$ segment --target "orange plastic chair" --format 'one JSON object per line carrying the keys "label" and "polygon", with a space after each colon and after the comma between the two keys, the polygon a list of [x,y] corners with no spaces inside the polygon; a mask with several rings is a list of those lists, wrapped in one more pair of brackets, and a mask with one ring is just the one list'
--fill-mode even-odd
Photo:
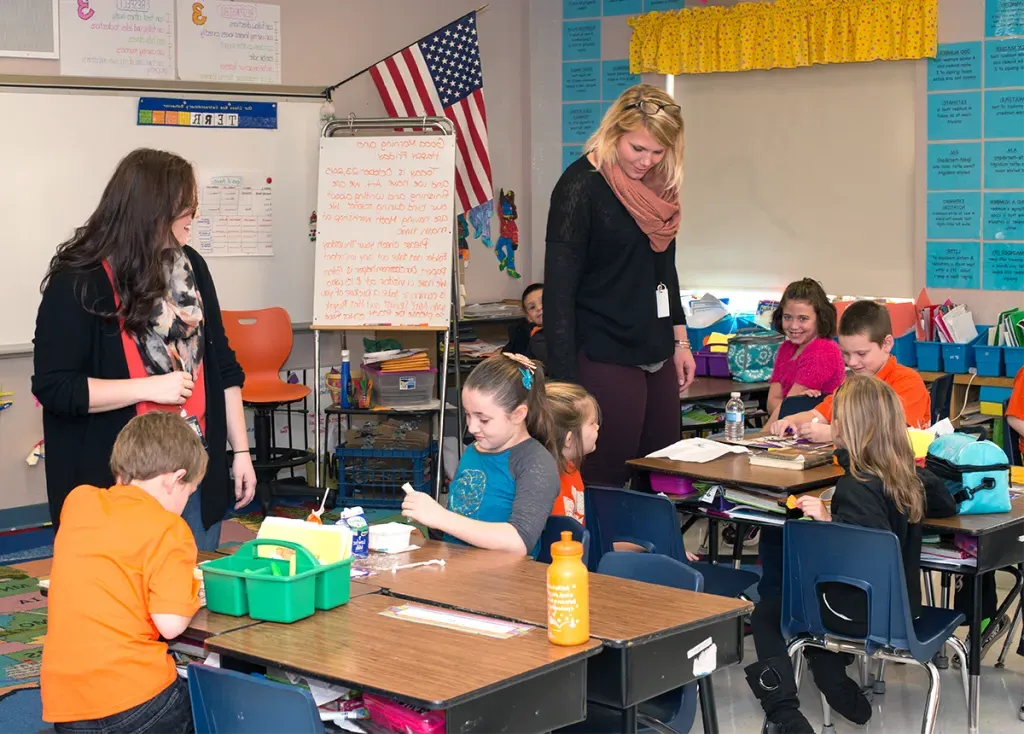
{"label": "orange plastic chair", "polygon": [[292,349],[293,339],[291,320],[286,310],[277,306],[268,309],[222,312],[223,324],[229,343],[245,373],[245,383],[242,389],[243,403],[253,409],[255,441],[253,461],[257,476],[257,494],[265,514],[269,511],[274,495],[308,496],[314,493],[307,485],[291,486],[278,482],[279,471],[304,465],[313,459],[313,452],[291,447],[277,447],[274,443],[273,416],[278,406],[303,400],[312,390],[306,385],[288,383],[280,378],[280,372]]}

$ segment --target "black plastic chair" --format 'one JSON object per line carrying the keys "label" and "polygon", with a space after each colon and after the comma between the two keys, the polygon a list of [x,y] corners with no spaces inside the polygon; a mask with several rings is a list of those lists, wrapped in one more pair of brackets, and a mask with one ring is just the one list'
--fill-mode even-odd
{"label": "black plastic chair", "polygon": [[929,388],[931,407],[931,415],[932,425],[950,416],[950,407],[952,391],[955,376],[952,374],[944,374],[932,382]]}

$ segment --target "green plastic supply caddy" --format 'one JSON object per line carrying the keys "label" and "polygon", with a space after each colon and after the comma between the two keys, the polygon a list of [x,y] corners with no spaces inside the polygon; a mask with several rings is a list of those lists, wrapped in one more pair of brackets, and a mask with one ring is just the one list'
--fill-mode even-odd
{"label": "green plastic supply caddy", "polygon": [[[302,545],[287,541],[267,539],[256,539],[241,545],[235,554],[202,563],[207,608],[212,612],[233,616],[249,616],[256,620],[289,623],[311,616],[317,610],[328,610],[348,602],[350,597],[350,574],[351,558],[336,563],[321,565],[314,555]],[[295,552],[295,574],[291,575],[291,561],[258,556],[260,546],[291,549]]]}

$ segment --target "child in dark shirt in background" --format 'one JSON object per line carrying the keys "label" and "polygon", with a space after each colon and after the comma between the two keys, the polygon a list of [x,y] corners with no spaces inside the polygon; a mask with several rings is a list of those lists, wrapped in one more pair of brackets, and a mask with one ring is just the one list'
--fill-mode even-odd
{"label": "child in dark shirt in background", "polygon": [[524,291],[521,298],[525,319],[514,324],[509,330],[509,341],[504,347],[502,352],[520,354],[544,362],[546,355],[543,332],[543,283],[535,283],[528,286]]}

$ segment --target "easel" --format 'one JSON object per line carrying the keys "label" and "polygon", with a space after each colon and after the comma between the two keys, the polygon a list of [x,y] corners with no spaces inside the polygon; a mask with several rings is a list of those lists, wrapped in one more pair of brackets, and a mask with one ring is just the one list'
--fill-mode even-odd
{"label": "easel", "polygon": [[[454,337],[455,353],[458,354],[459,344],[457,325],[460,286],[457,237],[458,231],[453,209],[452,220],[452,287],[449,319],[446,327],[415,326],[323,325],[312,324],[314,339],[314,373],[317,387],[314,391],[315,431],[315,469],[317,490],[330,491],[325,487],[321,487],[322,478],[321,407],[321,393],[319,387],[321,367],[320,340],[321,331],[371,330],[376,331],[444,331],[443,342],[443,355],[439,369],[441,373],[439,419],[436,475],[433,496],[436,501],[440,498],[443,473],[443,448],[446,407],[448,363],[454,322]],[[325,124],[322,130],[322,138],[334,137],[337,132],[353,136],[360,130],[394,131],[398,129],[413,129],[422,133],[429,131],[455,137],[454,123],[444,117],[382,118],[357,118],[351,113],[346,120],[333,120]],[[460,376],[456,361],[455,380],[457,414],[461,412]]]}

